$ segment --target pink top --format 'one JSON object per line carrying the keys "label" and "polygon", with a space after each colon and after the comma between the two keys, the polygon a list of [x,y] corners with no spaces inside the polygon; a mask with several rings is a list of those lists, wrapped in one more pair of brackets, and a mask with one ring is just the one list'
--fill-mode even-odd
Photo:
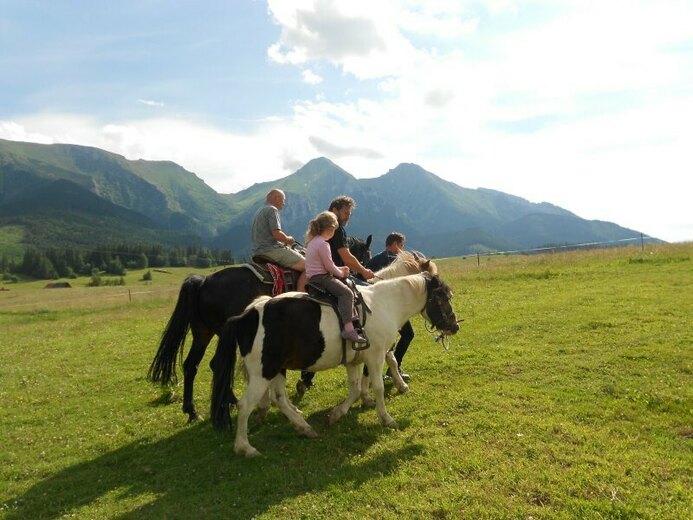
{"label": "pink top", "polygon": [[330,247],[327,241],[319,235],[310,240],[306,248],[305,264],[306,275],[309,280],[314,275],[330,273],[339,279],[343,277],[341,272],[332,259]]}

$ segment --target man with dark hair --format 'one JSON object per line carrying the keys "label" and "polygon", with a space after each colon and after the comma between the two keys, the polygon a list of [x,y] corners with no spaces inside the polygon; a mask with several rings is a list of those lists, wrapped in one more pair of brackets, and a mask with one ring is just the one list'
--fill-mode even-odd
{"label": "man with dark hair", "polygon": [[[403,233],[393,232],[387,236],[385,243],[385,249],[373,257],[368,264],[368,268],[373,271],[377,271],[389,265],[396,259],[398,254],[404,247],[406,238]],[[414,337],[414,332],[410,321],[407,321],[400,330],[400,338],[395,348],[394,355],[398,363],[400,375],[405,382],[409,382],[410,376],[402,371],[401,366],[403,358],[410,344]],[[390,375],[389,367],[386,375]]]}
{"label": "man with dark hair", "polygon": [[374,277],[373,270],[365,268],[349,250],[347,242],[347,236],[345,228],[356,205],[356,203],[352,197],[342,195],[333,199],[329,206],[328,210],[336,215],[339,225],[333,237],[329,242],[333,260],[337,266],[347,266],[353,274],[359,274],[365,281]]}
{"label": "man with dark hair", "polygon": [[286,197],[283,191],[278,189],[272,189],[266,196],[266,204],[257,211],[253,219],[252,232],[253,256],[260,255],[268,258],[278,265],[302,272],[297,281],[297,291],[305,291],[306,278],[305,271],[305,260],[302,255],[290,248],[296,242],[293,237],[284,233],[281,228],[281,223],[279,212],[285,205]]}
{"label": "man with dark hair", "polygon": [[368,264],[368,268],[375,272],[388,266],[396,259],[398,253],[403,249],[406,238],[402,233],[396,232],[392,232],[387,237],[385,243],[385,248],[383,251],[372,257]]}

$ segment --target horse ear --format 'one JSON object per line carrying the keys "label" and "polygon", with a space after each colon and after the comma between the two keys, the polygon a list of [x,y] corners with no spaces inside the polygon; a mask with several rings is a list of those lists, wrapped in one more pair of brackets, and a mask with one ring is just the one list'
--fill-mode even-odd
{"label": "horse ear", "polygon": [[366,245],[369,249],[372,241],[372,234],[369,234],[366,240]]}

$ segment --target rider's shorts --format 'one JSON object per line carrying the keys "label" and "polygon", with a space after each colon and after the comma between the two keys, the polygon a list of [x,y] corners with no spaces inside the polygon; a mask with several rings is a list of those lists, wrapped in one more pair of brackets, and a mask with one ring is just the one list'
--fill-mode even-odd
{"label": "rider's shorts", "polygon": [[281,247],[263,251],[260,254],[273,260],[278,264],[287,267],[291,267],[301,261],[305,261],[304,257],[292,249],[285,247]]}

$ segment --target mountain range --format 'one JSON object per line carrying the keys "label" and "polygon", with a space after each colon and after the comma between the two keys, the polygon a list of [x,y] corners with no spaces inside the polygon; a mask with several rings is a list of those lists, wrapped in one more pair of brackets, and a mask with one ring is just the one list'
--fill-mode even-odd
{"label": "mountain range", "polygon": [[377,178],[358,179],[325,157],[313,159],[291,175],[275,181],[259,183],[235,194],[219,194],[193,173],[170,161],[128,160],[119,155],[95,148],[64,144],[48,145],[0,140],[0,231],[7,226],[22,230],[25,244],[67,247],[119,242],[133,242],[204,245],[229,250],[237,257],[248,255],[250,248],[250,229],[253,215],[271,188],[281,188],[287,194],[287,203],[282,213],[282,224],[285,231],[302,241],[308,221],[338,195],[348,194],[358,202],[348,229],[348,234],[363,237],[373,233],[375,251],[380,250],[388,233],[394,230],[406,233],[408,246],[434,256],[459,256],[477,252],[520,250],[552,245],[612,241],[639,236],[639,232],[609,222],[584,220],[568,210],[549,203],[532,203],[520,197],[489,189],[467,189],[442,179],[417,165],[404,163]]}

